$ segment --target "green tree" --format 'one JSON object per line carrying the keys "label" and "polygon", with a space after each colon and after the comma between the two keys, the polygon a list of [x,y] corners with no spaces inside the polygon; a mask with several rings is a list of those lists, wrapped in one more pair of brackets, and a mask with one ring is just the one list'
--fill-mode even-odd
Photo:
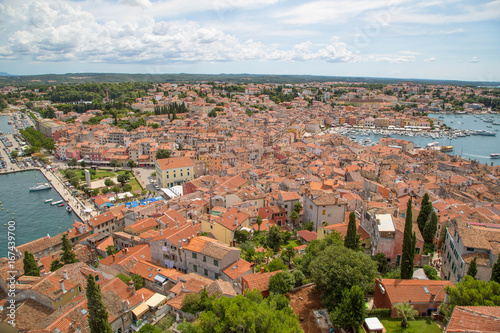
{"label": "green tree", "polygon": [[417,221],[420,232],[423,233],[426,224],[430,216],[432,209],[432,202],[430,202],[429,194],[425,193],[422,199],[421,205],[421,209],[417,218]]}
{"label": "green tree", "polygon": [[412,199],[410,198],[407,204],[406,218],[403,239],[402,257],[401,268],[401,279],[412,279],[414,269],[414,260],[415,252],[416,236],[413,231],[412,220]]}
{"label": "green tree", "polygon": [[287,294],[291,290],[292,290],[295,284],[295,279],[291,272],[285,271],[277,273],[270,278],[268,288],[269,292],[273,293],[282,294]]}
{"label": "green tree", "polygon": [[132,187],[130,184],[127,184],[123,185],[122,189],[124,192],[128,192],[131,191]]}
{"label": "green tree", "polygon": [[120,187],[118,186],[113,186],[111,189],[112,192],[116,193],[120,192]]}
{"label": "green tree", "polygon": [[144,286],[144,279],[141,275],[135,274],[132,276],[132,280],[134,283],[134,285],[137,290],[143,288]]}
{"label": "green tree", "polygon": [[296,211],[299,215],[302,209],[302,204],[300,202],[296,202],[294,206],[293,211]]}
{"label": "green tree", "polygon": [[500,306],[500,284],[493,281],[486,282],[481,280],[477,280],[468,275],[465,275],[462,281],[456,284],[455,287],[448,286],[444,288],[449,297],[449,306],[444,306],[445,313],[451,313],[451,312],[455,306]]}
{"label": "green tree", "polygon": [[397,310],[398,316],[402,318],[401,325],[401,327],[406,328],[408,325],[408,320],[413,320],[415,316],[418,316],[418,311],[414,309],[414,306],[408,303],[399,303],[394,306]]}
{"label": "green tree", "polygon": [[211,310],[211,303],[214,298],[209,298],[207,292],[205,288],[199,293],[190,293],[183,298],[182,302],[182,306],[181,311],[186,312],[193,314],[204,311]]}
{"label": "green tree", "polygon": [[344,240],[344,246],[347,248],[357,251],[360,249],[360,236],[357,232],[356,221],[356,217],[354,212],[351,212],[349,216],[349,220],[347,232],[346,236]]}
{"label": "green tree", "polygon": [[282,244],[284,243],[285,239],[285,235],[281,228],[275,225],[271,225],[269,229],[266,239],[267,246],[273,249],[274,252],[278,252]]}
{"label": "green tree", "polygon": [[326,247],[323,251],[319,252],[310,264],[311,279],[315,282],[317,287],[321,293],[324,305],[331,311],[337,303],[341,301],[342,297],[342,291],[345,289],[351,289],[353,285],[358,285],[366,293],[372,291],[375,280],[377,265],[369,256],[361,252],[348,249],[342,246],[331,245]]}
{"label": "green tree", "polygon": [[467,275],[473,277],[471,278],[475,278],[478,272],[477,263],[477,257],[474,257],[472,261],[470,262],[469,267],[467,273]]}
{"label": "green tree", "polygon": [[105,187],[106,186],[112,186],[116,184],[110,179],[108,178],[104,180]]}
{"label": "green tree", "polygon": [[135,166],[136,168],[136,164],[135,161],[131,160],[129,160],[127,161],[127,165],[132,171]]}
{"label": "green tree", "polygon": [[258,232],[260,232],[260,228],[263,222],[263,221],[261,216],[257,216],[256,221],[257,226],[258,224]]}
{"label": "green tree", "polygon": [[91,333],[112,333],[113,331],[111,325],[108,320],[108,313],[106,308],[103,302],[101,293],[100,288],[96,283],[93,275],[89,274],[87,277],[87,283],[86,292],[88,311],[88,321]]}
{"label": "green tree", "polygon": [[427,222],[425,225],[422,235],[426,244],[433,244],[435,236],[436,236],[438,223],[438,218],[437,214],[433,211],[431,213],[431,218]]}
{"label": "green tree", "polygon": [[121,280],[128,286],[130,281],[132,280],[131,277],[123,273],[118,273],[115,277],[119,278]]}
{"label": "green tree", "polygon": [[385,255],[386,254],[379,252],[381,253],[377,253],[373,258],[377,263],[378,264],[378,268],[377,268],[379,273],[384,274],[386,273],[388,268],[387,259]]}
{"label": "green tree", "polygon": [[116,170],[116,168],[121,166],[121,164],[118,160],[114,159],[112,159],[109,164],[110,164],[110,166],[114,169],[112,170]]}
{"label": "green tree", "polygon": [[353,285],[350,290],[346,289],[344,290],[341,302],[336,307],[331,314],[331,320],[334,326],[347,330],[355,327],[355,332],[359,330],[364,320],[366,314],[363,290],[358,285]]}
{"label": "green tree", "polygon": [[11,152],[11,156],[14,160],[15,159],[18,157],[18,151],[14,150]]}
{"label": "green tree", "polygon": [[34,257],[32,253],[26,251],[24,252],[23,265],[24,275],[29,276],[40,276],[40,274],[38,266]]}
{"label": "green tree", "polygon": [[500,256],[498,256],[498,258],[494,265],[493,265],[491,277],[490,281],[500,283]]}
{"label": "green tree", "polygon": [[60,268],[64,266],[64,264],[57,259],[56,259],[51,262],[50,272],[54,272]]}
{"label": "green tree", "polygon": [[81,168],[85,168],[87,164],[83,159],[80,163]]}
{"label": "green tree", "polygon": [[214,110],[216,109],[212,109],[208,114],[209,117],[215,118],[217,115],[216,111]]}
{"label": "green tree", "polygon": [[118,249],[113,245],[108,245],[106,248],[106,254],[109,256],[114,254],[118,252]]}
{"label": "green tree", "polygon": [[272,272],[280,270],[285,270],[286,268],[286,266],[280,258],[275,258],[268,264],[267,269],[270,272]]}
{"label": "green tree", "polygon": [[141,333],[162,333],[162,331],[159,327],[151,325],[151,324],[148,323],[144,325],[136,332]]}
{"label": "green tree", "polygon": [[170,158],[170,151],[169,151],[165,149],[159,149],[156,154],[156,158],[157,160],[159,159]]}
{"label": "green tree", "polygon": [[290,215],[291,221],[292,219],[292,223],[295,229],[297,222],[297,221],[299,218],[300,217],[298,212],[294,210],[293,210]]}
{"label": "green tree", "polygon": [[68,239],[66,234],[63,234],[62,239],[62,249],[63,253],[61,255],[61,261],[65,264],[69,264],[77,262],[76,256],[74,252],[73,253],[73,248],[69,240]]}
{"label": "green tree", "polygon": [[304,230],[306,230],[313,231],[314,229],[314,224],[312,220],[311,222],[310,218],[308,221],[304,222],[302,226]]}
{"label": "green tree", "polygon": [[122,173],[117,176],[117,180],[122,186],[130,180],[130,175],[127,173]]}
{"label": "green tree", "polygon": [[295,256],[295,251],[294,247],[290,244],[288,245],[282,249],[281,256],[282,258],[285,257],[290,267],[292,260]]}
{"label": "green tree", "polygon": [[290,306],[288,301],[284,295],[271,294],[265,300],[262,296],[260,290],[253,290],[233,298],[223,297],[213,300],[212,304],[213,310],[203,312],[198,320],[196,325],[192,325],[187,331],[181,324],[181,332],[211,332],[215,333],[230,332],[252,332],[281,333],[281,332],[294,333],[303,332],[301,328],[297,317]]}
{"label": "green tree", "polygon": [[77,159],[75,158],[73,158],[67,162],[67,165],[70,167],[75,167],[77,164]]}

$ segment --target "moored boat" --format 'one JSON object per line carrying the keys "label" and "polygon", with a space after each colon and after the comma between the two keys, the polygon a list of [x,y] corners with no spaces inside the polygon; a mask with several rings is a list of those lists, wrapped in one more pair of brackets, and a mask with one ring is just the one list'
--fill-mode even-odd
{"label": "moored boat", "polygon": [[51,199],[44,200],[45,203],[48,203],[53,201],[52,197]]}
{"label": "moored boat", "polygon": [[62,207],[66,204],[63,203],[61,203],[57,205],[59,206],[57,207]]}
{"label": "moored boat", "polygon": [[47,190],[52,188],[52,186],[51,185],[47,183],[42,183],[44,184],[37,184],[36,186],[30,187],[29,186],[29,191],[34,191]]}
{"label": "moored boat", "polygon": [[57,205],[64,202],[62,201],[64,200],[60,200],[58,201],[52,202],[51,205]]}

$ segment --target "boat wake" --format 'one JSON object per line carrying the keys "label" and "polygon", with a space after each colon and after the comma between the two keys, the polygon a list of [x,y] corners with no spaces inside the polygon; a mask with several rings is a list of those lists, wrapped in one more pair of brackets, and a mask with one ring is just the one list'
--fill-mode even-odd
{"label": "boat wake", "polygon": [[481,158],[485,158],[485,159],[490,157],[491,156],[477,155],[464,153],[462,154],[468,156],[472,157]]}

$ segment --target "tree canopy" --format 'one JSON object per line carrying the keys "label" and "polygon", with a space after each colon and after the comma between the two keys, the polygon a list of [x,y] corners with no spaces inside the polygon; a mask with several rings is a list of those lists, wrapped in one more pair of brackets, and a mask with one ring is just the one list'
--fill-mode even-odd
{"label": "tree canopy", "polygon": [[93,275],[89,274],[87,278],[87,282],[86,293],[89,316],[88,317],[88,321],[91,333],[112,333],[113,331],[111,325],[108,320],[108,313],[106,308],[103,302],[101,293],[100,288],[96,283]]}
{"label": "tree canopy", "polygon": [[63,253],[61,255],[61,261],[65,264],[69,264],[77,262],[76,256],[74,252],[73,253],[73,248],[71,244],[67,238],[67,234],[63,234],[62,239],[62,249]]}
{"label": "tree canopy", "polygon": [[341,301],[344,290],[349,289],[356,285],[360,287],[365,294],[373,289],[377,268],[377,264],[366,254],[339,246],[332,245],[327,247],[316,256],[310,264],[311,279],[315,282],[317,287],[321,293],[324,305],[331,311],[337,302]]}
{"label": "tree canopy", "polygon": [[354,212],[351,212],[349,216],[349,221],[348,226],[347,233],[344,240],[344,246],[347,248],[354,250],[359,250],[360,246],[360,236],[357,232],[356,221],[356,216]]}
{"label": "tree canopy", "polygon": [[277,273],[270,278],[268,288],[269,292],[279,294],[287,294],[291,290],[292,290],[295,284],[295,279],[291,272],[286,271]]}
{"label": "tree canopy", "polygon": [[261,333],[302,332],[298,319],[289,305],[288,299],[282,295],[271,294],[268,298],[264,299],[261,294],[260,290],[253,290],[233,298],[222,297],[212,301],[212,310],[202,312],[198,321],[194,324],[181,324],[178,328],[181,332],[186,333],[196,332],[197,333],[247,332]]}
{"label": "tree canopy", "polygon": [[23,265],[24,275],[29,276],[40,276],[40,274],[38,266],[34,257],[32,253],[26,251],[24,252]]}
{"label": "tree canopy", "polygon": [[406,218],[404,231],[403,242],[402,254],[401,269],[401,279],[411,279],[413,275],[414,267],[415,248],[416,242],[416,236],[413,231],[412,212],[412,199],[410,198],[407,203]]}
{"label": "tree canopy", "polygon": [[159,149],[156,154],[156,159],[160,159],[169,158],[170,156],[170,151],[169,151],[165,149]]}
{"label": "tree canopy", "polygon": [[453,287],[447,286],[445,290],[448,293],[450,310],[457,306],[500,306],[500,284],[496,282],[492,281],[487,282],[475,279],[468,275],[466,275],[462,281],[458,283]]}
{"label": "tree canopy", "polygon": [[355,327],[357,332],[364,320],[365,316],[365,306],[363,290],[358,286],[354,285],[350,290],[345,289],[343,293],[342,300],[331,314],[331,320],[335,327],[338,327],[344,329],[349,329]]}

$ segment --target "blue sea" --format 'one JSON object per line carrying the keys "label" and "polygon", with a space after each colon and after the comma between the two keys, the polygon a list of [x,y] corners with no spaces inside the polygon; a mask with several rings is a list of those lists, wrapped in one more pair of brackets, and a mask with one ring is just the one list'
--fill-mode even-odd
{"label": "blue sea", "polygon": [[0,175],[0,182],[1,186],[0,195],[0,257],[5,257],[7,254],[7,226],[5,226],[10,220],[14,219],[16,228],[15,232],[16,240],[16,245],[20,245],[47,235],[54,236],[69,229],[76,219],[81,220],[73,213],[68,213],[64,207],[53,206],[48,203],[44,203],[44,200],[52,198],[55,201],[62,200],[62,198],[55,189],[31,192],[27,189],[37,183],[46,183],[48,181],[40,171],[34,170]]}
{"label": "blue sea", "polygon": [[[474,136],[460,137],[451,140],[447,137],[439,139],[434,139],[430,137],[416,136],[412,137],[394,134],[390,137],[411,141],[420,146],[424,147],[429,143],[437,141],[440,146],[454,146],[454,151],[449,154],[460,156],[467,160],[476,160],[483,164],[487,164],[500,165],[500,159],[492,159],[488,156],[493,153],[500,153],[500,132],[495,132],[500,130],[500,126],[495,126],[490,123],[486,123],[482,120],[472,115],[436,114],[429,114],[429,117],[436,118],[443,121],[446,125],[456,129],[467,129],[474,130],[483,129],[497,134],[495,137],[491,136]],[[372,134],[370,135],[363,135],[355,137],[362,140],[369,138],[372,142],[376,142],[383,136]],[[492,119],[496,122],[500,122],[500,115],[493,115],[489,114],[487,117]],[[487,115],[481,115],[482,119]]]}

